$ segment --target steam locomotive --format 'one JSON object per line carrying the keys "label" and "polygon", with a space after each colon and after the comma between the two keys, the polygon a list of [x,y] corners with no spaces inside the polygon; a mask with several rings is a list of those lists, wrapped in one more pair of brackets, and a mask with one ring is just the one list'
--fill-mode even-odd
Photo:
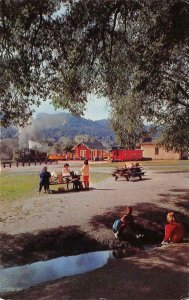
{"label": "steam locomotive", "polygon": [[18,162],[30,162],[41,161],[45,161],[49,158],[48,157],[46,152],[41,152],[36,150],[30,149],[21,149],[18,154],[16,160]]}

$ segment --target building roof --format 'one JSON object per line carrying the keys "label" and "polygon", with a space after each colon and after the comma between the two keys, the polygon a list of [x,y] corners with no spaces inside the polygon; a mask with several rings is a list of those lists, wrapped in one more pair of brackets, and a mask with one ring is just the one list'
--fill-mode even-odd
{"label": "building roof", "polygon": [[83,142],[78,144],[74,147],[73,148],[73,149],[77,147],[82,144],[88,148],[92,150],[107,150],[107,148],[103,146],[104,145],[100,142],[96,140],[93,142]]}
{"label": "building roof", "polygon": [[143,138],[142,139],[142,143],[152,143],[152,137],[145,137]]}

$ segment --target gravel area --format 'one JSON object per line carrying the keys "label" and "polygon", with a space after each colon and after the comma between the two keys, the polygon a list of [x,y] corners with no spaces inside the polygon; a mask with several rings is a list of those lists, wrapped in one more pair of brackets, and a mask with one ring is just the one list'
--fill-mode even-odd
{"label": "gravel area", "polygon": [[[70,255],[90,251],[109,249],[114,237],[111,230],[112,222],[128,204],[132,206],[136,222],[153,233],[161,236],[164,225],[166,214],[169,210],[179,211],[180,216],[186,225],[186,236],[188,236],[188,223],[189,215],[188,211],[189,195],[189,172],[156,172],[145,168],[147,173],[143,180],[132,180],[128,182],[124,179],[116,181],[112,177],[103,182],[91,186],[89,191],[55,193],[56,194],[37,194],[32,198],[16,200],[10,204],[8,210],[6,204],[2,203],[0,213],[0,229],[1,243],[0,262],[3,267],[22,264],[65,255]],[[151,253],[139,253],[131,257],[111,262],[102,268],[89,273],[66,278],[50,283],[43,284],[25,291],[1,296],[5,299],[126,299],[166,299],[174,300],[187,298],[189,291],[189,281],[187,265],[187,258],[188,242],[178,245],[173,245],[163,248],[158,248]],[[48,170],[53,170],[55,166],[51,165]],[[37,166],[38,172],[42,166]],[[102,169],[109,173],[109,169]]]}

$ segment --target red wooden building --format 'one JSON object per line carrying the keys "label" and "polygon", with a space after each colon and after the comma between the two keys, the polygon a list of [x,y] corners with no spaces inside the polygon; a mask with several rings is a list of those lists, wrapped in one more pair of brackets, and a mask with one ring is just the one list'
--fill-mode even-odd
{"label": "red wooden building", "polygon": [[111,160],[114,161],[137,161],[142,160],[143,156],[143,150],[137,149],[133,150],[125,149],[112,149],[111,152]]}
{"label": "red wooden building", "polygon": [[102,143],[96,140],[97,141],[91,142],[83,142],[78,144],[72,149],[74,152],[74,159],[80,159],[97,160],[103,160],[104,158],[105,153],[107,153],[107,149],[102,145]]}

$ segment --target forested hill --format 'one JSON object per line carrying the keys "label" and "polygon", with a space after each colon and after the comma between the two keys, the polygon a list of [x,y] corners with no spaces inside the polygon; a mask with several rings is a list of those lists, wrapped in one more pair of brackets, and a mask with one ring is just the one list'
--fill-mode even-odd
{"label": "forested hill", "polygon": [[[115,136],[108,123],[108,120],[105,119],[97,121],[93,121],[88,119],[83,118],[74,116],[69,113],[61,113],[55,114],[40,113],[33,121],[31,126],[29,126],[21,130],[19,139],[23,140],[30,139],[37,140],[49,138],[57,142],[62,137],[68,137],[73,140],[76,136],[85,135],[96,138],[100,141],[104,141],[108,143],[114,142]],[[10,127],[1,131],[1,138],[15,138],[16,135],[15,128],[10,128]],[[12,136],[10,135],[12,131]],[[18,130],[17,133],[18,136]]]}
{"label": "forested hill", "polygon": [[88,119],[76,117],[68,113],[52,114],[45,114],[43,113],[38,115],[35,121],[35,124],[38,128],[39,124],[44,124],[43,128],[41,128],[43,132],[43,137],[49,137],[54,139],[57,141],[63,136],[67,137],[72,138],[79,135],[87,135],[99,139],[112,140],[114,139],[114,135],[113,131],[109,128],[108,120],[104,120],[94,121]]}

